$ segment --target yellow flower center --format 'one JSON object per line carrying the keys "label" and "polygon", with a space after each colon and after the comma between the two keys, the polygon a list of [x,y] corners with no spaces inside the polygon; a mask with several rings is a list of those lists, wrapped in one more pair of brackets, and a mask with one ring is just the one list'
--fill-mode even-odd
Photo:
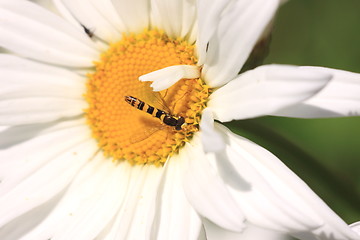
{"label": "yellow flower center", "polygon": [[[139,34],[124,35],[121,41],[111,45],[109,49],[102,54],[100,61],[95,63],[96,71],[88,75],[87,90],[85,96],[89,104],[89,108],[85,110],[88,122],[92,130],[93,135],[106,156],[110,156],[115,160],[127,160],[133,164],[149,164],[162,165],[169,157],[178,152],[181,147],[188,141],[199,128],[201,113],[205,106],[210,92],[209,87],[200,79],[182,79],[169,88],[160,92],[155,92],[149,87],[150,83],[139,82],[138,78],[142,75],[167,67],[175,65],[196,65],[197,61],[194,50],[195,46],[182,39],[172,39],[162,32],[157,30],[147,30]],[[125,101],[125,96],[131,96],[141,100],[146,104],[163,111],[171,116],[184,118],[185,122],[180,130],[166,124],[160,119],[147,112],[145,108],[140,110]]]}

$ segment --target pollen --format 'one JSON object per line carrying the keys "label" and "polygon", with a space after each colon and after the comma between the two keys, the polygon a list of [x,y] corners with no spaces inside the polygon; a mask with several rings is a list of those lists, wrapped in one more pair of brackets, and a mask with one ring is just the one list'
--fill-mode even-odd
{"label": "pollen", "polygon": [[[140,76],[163,68],[175,65],[196,65],[195,46],[182,39],[174,39],[167,36],[164,32],[157,30],[147,30],[139,34],[131,34],[123,35],[121,40],[111,45],[101,56],[100,60],[95,63],[95,72],[88,74],[87,90],[84,95],[89,106],[85,111],[87,122],[91,129],[93,136],[97,141],[99,146],[107,157],[111,157],[115,161],[128,161],[132,164],[154,164],[160,166],[164,164],[170,157],[179,152],[186,142],[190,141],[194,133],[198,131],[202,111],[206,106],[211,90],[201,78],[193,79],[182,79],[169,88],[160,92],[153,92],[149,82],[142,82],[138,80]],[[140,111],[123,100],[125,96],[132,96],[141,100],[145,103],[172,115],[183,117],[185,121],[184,127],[179,130],[165,124],[159,119],[144,111]]]}

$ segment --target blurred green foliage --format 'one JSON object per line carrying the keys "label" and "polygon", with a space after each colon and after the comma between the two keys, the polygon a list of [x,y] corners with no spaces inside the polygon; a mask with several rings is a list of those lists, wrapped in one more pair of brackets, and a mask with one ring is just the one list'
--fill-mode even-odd
{"label": "blurred green foliage", "polygon": [[[263,118],[232,122],[226,125],[233,130],[265,147],[276,155],[308,184],[324,201],[348,223],[360,220],[360,117],[353,117],[333,119],[313,119],[309,120],[273,117],[265,117]],[[269,56],[265,59],[265,63],[273,63],[322,66],[346,70],[360,73],[360,0],[291,0],[281,8],[275,22]]]}

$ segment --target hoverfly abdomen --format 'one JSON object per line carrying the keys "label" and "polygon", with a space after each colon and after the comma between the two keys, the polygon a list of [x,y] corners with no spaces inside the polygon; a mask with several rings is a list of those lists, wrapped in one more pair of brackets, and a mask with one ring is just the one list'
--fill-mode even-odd
{"label": "hoverfly abdomen", "polygon": [[157,118],[161,120],[161,122],[168,126],[174,127],[176,131],[177,130],[181,130],[183,126],[187,125],[186,124],[184,118],[180,116],[176,116],[159,109],[155,108],[156,107],[151,106],[137,98],[130,96],[125,96],[125,101],[131,105],[132,106]]}
{"label": "hoverfly abdomen", "polygon": [[132,106],[138,108],[138,105],[143,101],[138,100],[137,98],[130,96],[125,96],[125,101],[131,105]]}

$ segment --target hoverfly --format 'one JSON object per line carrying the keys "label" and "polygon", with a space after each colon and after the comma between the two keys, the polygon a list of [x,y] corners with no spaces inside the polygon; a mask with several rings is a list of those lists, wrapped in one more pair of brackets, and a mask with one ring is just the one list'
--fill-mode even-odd
{"label": "hoverfly", "polygon": [[179,130],[183,129],[186,125],[184,117],[175,115],[173,115],[160,109],[154,107],[150,105],[139,99],[132,96],[125,96],[125,101],[131,105],[139,110],[147,113],[151,115],[156,118],[160,119],[161,122],[168,126],[174,127],[176,129],[174,130]]}

